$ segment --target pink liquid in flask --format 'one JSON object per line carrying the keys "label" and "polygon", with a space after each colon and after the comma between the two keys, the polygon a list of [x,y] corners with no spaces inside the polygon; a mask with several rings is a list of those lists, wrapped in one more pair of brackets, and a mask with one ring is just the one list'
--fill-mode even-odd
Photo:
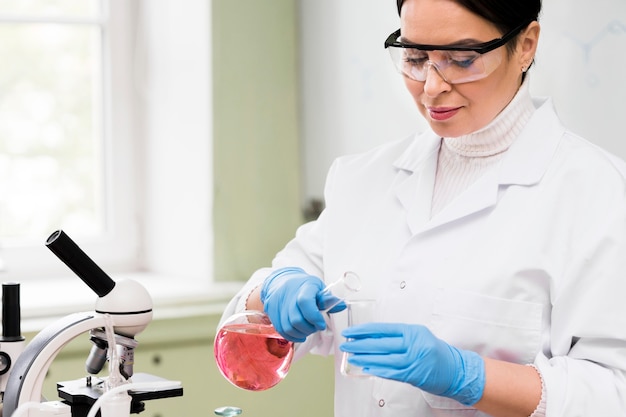
{"label": "pink liquid in flask", "polygon": [[214,352],[217,365],[223,376],[233,384],[240,388],[253,391],[260,391],[269,389],[279,383],[288,373],[294,352],[293,343],[286,340],[278,334],[265,314],[258,312],[249,312],[240,315],[236,315],[224,324],[217,333],[214,345]]}

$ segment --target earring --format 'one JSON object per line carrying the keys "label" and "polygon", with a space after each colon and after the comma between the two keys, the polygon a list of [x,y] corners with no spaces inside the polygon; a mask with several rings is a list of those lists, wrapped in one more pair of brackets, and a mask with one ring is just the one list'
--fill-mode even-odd
{"label": "earring", "polygon": [[525,63],[521,68],[521,72],[523,73],[527,72],[530,66],[534,60],[534,59],[529,63]]}

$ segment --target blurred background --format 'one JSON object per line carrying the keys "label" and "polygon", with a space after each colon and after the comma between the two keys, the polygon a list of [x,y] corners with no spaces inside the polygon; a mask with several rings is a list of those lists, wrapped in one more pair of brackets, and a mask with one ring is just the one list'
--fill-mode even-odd
{"label": "blurred background", "polygon": [[[400,26],[394,1],[371,0],[0,0],[0,278],[22,283],[23,327],[32,335],[56,317],[93,307],[94,295],[43,246],[52,231],[63,228],[102,268],[116,279],[130,277],[143,283],[155,299],[155,318],[138,349],[139,362],[165,377],[184,381],[185,397],[153,405],[155,416],[211,414],[213,409],[230,401],[250,415],[332,415],[332,358],[307,358],[296,364],[287,379],[272,391],[251,394],[231,386],[217,373],[210,350],[217,320],[226,302],[256,268],[267,265],[303,222],[314,219],[322,208],[325,174],[336,156],[362,151],[426,128],[382,46],[386,37]],[[568,128],[626,159],[622,122],[626,113],[626,84],[621,76],[626,45],[626,4],[621,0],[544,0],[541,45],[530,78],[534,95],[550,95]],[[48,380],[81,376],[84,346],[78,342],[61,355]]]}

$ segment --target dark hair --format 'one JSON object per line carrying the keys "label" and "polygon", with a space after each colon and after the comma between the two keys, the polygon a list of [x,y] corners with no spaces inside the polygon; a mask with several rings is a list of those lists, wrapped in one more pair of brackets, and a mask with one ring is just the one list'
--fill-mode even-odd
{"label": "dark hair", "polygon": [[[503,34],[524,23],[529,23],[534,20],[538,20],[542,5],[540,0],[453,0],[459,5],[493,23]],[[399,15],[404,0],[397,0],[397,6]],[[515,41],[507,45],[510,50],[515,47]]]}

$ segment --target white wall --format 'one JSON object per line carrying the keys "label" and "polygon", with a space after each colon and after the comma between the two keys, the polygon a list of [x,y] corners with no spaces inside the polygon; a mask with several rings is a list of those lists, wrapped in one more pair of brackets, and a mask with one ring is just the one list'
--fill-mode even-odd
{"label": "white wall", "polygon": [[424,123],[414,106],[401,78],[395,70],[383,44],[388,35],[400,27],[394,1],[387,0],[300,0],[300,17],[302,128],[303,195],[305,199],[322,196],[326,173],[333,159],[339,155],[366,150],[377,144],[402,137],[416,130],[423,130]]}
{"label": "white wall", "polygon": [[[425,125],[392,65],[383,44],[388,34],[400,27],[393,0],[300,0],[301,35],[302,123],[304,184],[304,198],[321,197],[326,173],[333,159],[338,155],[361,151],[383,142],[399,138],[411,132],[424,129]],[[626,58],[626,0],[544,0],[542,39],[531,79],[532,94],[553,96],[561,117],[571,129],[626,159],[626,140],[620,130],[626,114],[626,81],[624,69]]]}
{"label": "white wall", "polygon": [[568,127],[575,132],[626,159],[626,137],[622,129],[626,115],[626,80],[624,67],[626,63],[626,0],[544,0],[544,12],[541,18],[542,33],[531,85],[532,92],[536,95],[547,95],[552,96],[560,116]]}

